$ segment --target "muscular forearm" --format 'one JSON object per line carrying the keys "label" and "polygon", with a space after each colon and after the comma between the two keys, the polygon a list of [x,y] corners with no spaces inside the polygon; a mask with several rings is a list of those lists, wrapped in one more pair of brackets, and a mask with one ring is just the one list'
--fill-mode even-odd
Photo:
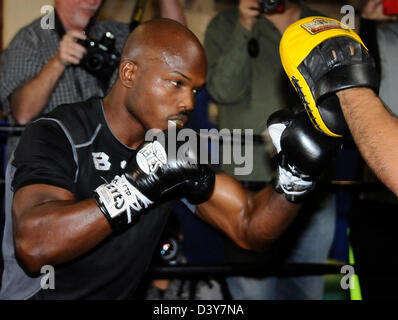
{"label": "muscular forearm", "polygon": [[55,57],[48,61],[39,74],[23,86],[16,90],[11,97],[11,107],[12,113],[17,122],[23,125],[29,122],[39,114],[47,104],[51,94],[58,80],[64,72],[65,66]]}
{"label": "muscular forearm", "polygon": [[240,183],[231,177],[225,174],[218,174],[216,177],[216,182],[213,193],[209,200],[197,207],[197,214],[203,219],[215,227],[220,229],[238,245],[246,249],[261,251],[270,245],[275,239],[279,237],[286,228],[294,219],[300,206],[287,201],[284,195],[278,193],[270,186],[261,191],[256,194],[243,188]]}
{"label": "muscular forearm", "polygon": [[59,201],[49,201],[34,207],[30,210],[28,214],[22,216],[14,226],[14,235],[16,248],[16,252],[28,272],[38,272],[42,266],[47,264],[54,265],[69,261],[81,255],[99,243],[111,233],[111,229],[109,224],[106,219],[97,206],[93,199],[86,200],[78,202],[73,200]]}
{"label": "muscular forearm", "polygon": [[245,222],[243,223],[244,229],[244,239],[250,249],[260,251],[264,250],[278,238],[294,220],[301,206],[297,204],[293,204],[287,201],[284,195],[276,192],[271,186],[254,195],[252,202],[253,204],[250,210],[246,211],[243,218]]}
{"label": "muscular forearm", "polygon": [[350,130],[361,153],[368,164],[385,185],[398,195],[398,168],[396,160],[398,157],[398,119],[390,114],[372,90],[364,88],[356,88],[338,92],[337,94],[340,100],[342,109]]}

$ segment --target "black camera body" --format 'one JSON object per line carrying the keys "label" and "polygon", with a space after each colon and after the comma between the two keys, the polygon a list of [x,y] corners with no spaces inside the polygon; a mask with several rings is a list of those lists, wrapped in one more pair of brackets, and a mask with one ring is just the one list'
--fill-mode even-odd
{"label": "black camera body", "polygon": [[284,10],[284,0],[259,0],[260,7],[260,11],[263,13],[270,13],[283,12]]}
{"label": "black camera body", "polygon": [[91,39],[87,37],[87,39],[83,40],[79,40],[79,43],[84,46],[87,50],[86,55],[81,59],[80,65],[84,68],[89,72],[99,78],[106,79],[110,79],[114,71],[118,66],[120,59],[120,54],[116,51],[115,46],[115,39],[114,35],[110,32],[106,32],[100,40]]}

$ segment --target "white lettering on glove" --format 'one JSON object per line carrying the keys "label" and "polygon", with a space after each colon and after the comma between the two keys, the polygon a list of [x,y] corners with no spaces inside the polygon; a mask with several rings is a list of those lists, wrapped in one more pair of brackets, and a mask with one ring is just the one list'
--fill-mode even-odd
{"label": "white lettering on glove", "polygon": [[268,127],[269,134],[278,154],[281,150],[281,145],[280,145],[282,133],[286,129],[286,125],[282,123],[275,123],[277,124],[273,124]]}

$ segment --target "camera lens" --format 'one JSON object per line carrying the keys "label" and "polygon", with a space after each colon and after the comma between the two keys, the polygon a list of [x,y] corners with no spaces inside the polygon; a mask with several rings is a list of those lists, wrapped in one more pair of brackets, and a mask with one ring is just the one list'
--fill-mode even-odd
{"label": "camera lens", "polygon": [[282,11],[283,5],[283,0],[259,0],[260,5],[262,13],[271,13],[280,12],[281,9]]}
{"label": "camera lens", "polygon": [[88,59],[87,63],[89,68],[94,71],[98,71],[102,69],[104,63],[104,59],[103,55],[99,54],[100,53],[96,53],[89,56]]}
{"label": "camera lens", "polygon": [[172,238],[167,238],[166,241],[163,242],[161,247],[160,250],[160,256],[163,261],[169,261],[176,258],[178,253],[178,244],[176,240]]}

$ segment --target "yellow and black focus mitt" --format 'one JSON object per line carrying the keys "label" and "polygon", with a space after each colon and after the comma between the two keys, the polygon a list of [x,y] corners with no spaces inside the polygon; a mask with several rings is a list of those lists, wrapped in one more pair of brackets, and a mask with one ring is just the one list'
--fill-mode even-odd
{"label": "yellow and black focus mitt", "polygon": [[298,93],[313,124],[318,130],[330,136],[340,137],[348,134],[348,128],[343,116],[338,99],[335,93],[341,90],[356,87],[369,87],[378,93],[379,81],[374,61],[359,36],[347,26],[334,19],[314,16],[302,19],[289,26],[283,34],[280,45],[280,55],[283,66],[290,80]]}

